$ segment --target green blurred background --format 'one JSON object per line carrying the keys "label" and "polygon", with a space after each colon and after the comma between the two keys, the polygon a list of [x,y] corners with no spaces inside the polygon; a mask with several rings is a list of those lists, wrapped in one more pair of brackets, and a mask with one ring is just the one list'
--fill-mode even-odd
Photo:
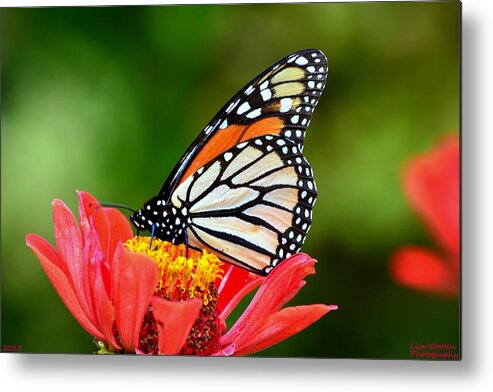
{"label": "green blurred background", "polygon": [[25,245],[25,234],[34,232],[54,243],[50,202],[57,197],[76,210],[76,189],[89,191],[100,199],[121,202],[136,208],[158,191],[169,172],[208,120],[242,86],[262,70],[293,51],[311,47],[323,50],[329,59],[329,80],[307,135],[305,154],[313,166],[319,191],[313,225],[303,250],[319,260],[317,272],[294,300],[295,304],[322,303],[339,304],[339,311],[331,313],[301,333],[257,355],[372,358],[409,358],[409,342],[459,344],[459,300],[429,297],[396,285],[387,274],[388,257],[397,246],[410,243],[434,246],[420,222],[407,203],[398,176],[405,160],[432,147],[441,135],[459,130],[459,37],[460,5],[456,2],[374,3],[319,4],[7,9],[2,10],[2,95],[1,170],[2,344],[22,344],[24,352],[59,352],[90,353],[96,350],[91,338],[75,321],[56,294],[32,252]]}

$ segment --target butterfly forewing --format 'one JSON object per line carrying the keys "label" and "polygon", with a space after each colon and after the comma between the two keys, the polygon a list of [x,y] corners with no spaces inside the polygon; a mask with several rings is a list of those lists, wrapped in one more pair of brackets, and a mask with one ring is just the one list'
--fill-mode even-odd
{"label": "butterfly forewing", "polygon": [[266,274],[278,263],[296,252],[301,248],[311,224],[312,209],[316,196],[316,190],[311,168],[295,143],[279,136],[267,135],[246,141],[228,150],[196,172],[178,187],[172,196],[172,204],[178,209],[186,208],[187,212],[189,245],[198,249],[207,248],[216,253],[224,260],[261,274]]}
{"label": "butterfly forewing", "polygon": [[294,53],[281,60],[255,78],[242,89],[229,101],[222,108],[204,129],[190,147],[163,186],[160,193],[168,200],[176,187],[194,172],[227,150],[246,140],[263,135],[276,135],[284,137],[296,143],[302,151],[306,130],[326,83],[328,68],[326,57],[321,51],[313,49]]}

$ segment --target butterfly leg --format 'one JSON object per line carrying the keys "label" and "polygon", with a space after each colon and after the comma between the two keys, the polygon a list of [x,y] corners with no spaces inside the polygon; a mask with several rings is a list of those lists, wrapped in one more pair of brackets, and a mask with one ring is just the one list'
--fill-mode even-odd
{"label": "butterfly leg", "polygon": [[189,256],[189,252],[188,237],[188,233],[186,229],[184,232],[185,237],[186,253],[186,257],[188,260]]}
{"label": "butterfly leg", "polygon": [[154,223],[152,226],[151,235],[151,237],[149,249],[152,249],[152,243],[154,238],[155,228],[156,227]]}

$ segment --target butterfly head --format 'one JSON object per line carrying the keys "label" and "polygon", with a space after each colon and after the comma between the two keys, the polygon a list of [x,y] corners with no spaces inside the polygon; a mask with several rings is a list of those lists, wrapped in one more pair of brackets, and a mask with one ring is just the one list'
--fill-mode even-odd
{"label": "butterfly head", "polygon": [[185,209],[180,210],[169,204],[159,198],[154,198],[147,202],[142,208],[131,215],[130,219],[138,231],[145,230],[151,233],[154,232],[154,237],[177,244],[184,243],[187,224],[187,218]]}

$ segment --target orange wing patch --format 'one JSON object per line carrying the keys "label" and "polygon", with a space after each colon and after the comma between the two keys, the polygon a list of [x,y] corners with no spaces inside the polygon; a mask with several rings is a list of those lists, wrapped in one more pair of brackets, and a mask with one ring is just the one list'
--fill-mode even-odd
{"label": "orange wing patch", "polygon": [[236,144],[238,144],[246,140],[253,138],[270,134],[273,135],[279,135],[284,125],[283,120],[278,117],[269,117],[258,121],[252,124],[248,127],[246,131],[240,138]]}
{"label": "orange wing patch", "polygon": [[269,117],[258,121],[250,125],[231,125],[222,130],[218,130],[210,139],[204,147],[194,159],[185,173],[180,180],[179,184],[183,183],[186,179],[200,168],[224,152],[238,144],[249,139],[265,135],[279,135],[283,127],[283,122],[281,118],[277,117]]}

